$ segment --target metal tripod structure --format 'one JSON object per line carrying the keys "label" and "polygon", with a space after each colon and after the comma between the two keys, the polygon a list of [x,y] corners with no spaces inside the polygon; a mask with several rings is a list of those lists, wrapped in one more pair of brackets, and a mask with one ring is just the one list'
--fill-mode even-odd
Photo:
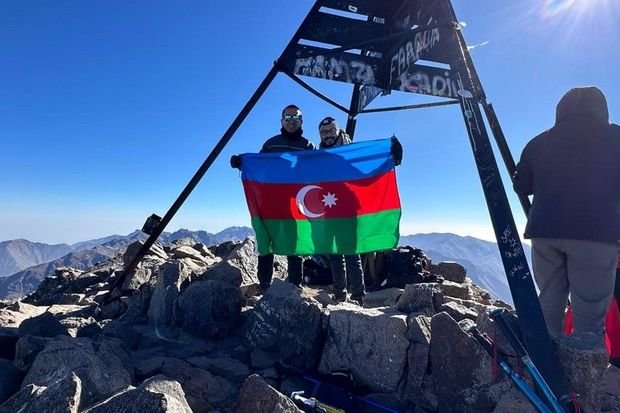
{"label": "metal tripod structure", "polygon": [[[449,0],[317,0],[284,50],[253,94],[163,218],[151,215],[142,230],[150,236],[134,258],[112,285],[109,297],[118,296],[126,276],[132,273],[251,111],[278,73],[283,73],[307,90],[347,114],[347,132],[353,137],[358,114],[456,104],[460,105],[498,245],[528,351],[552,390],[559,397],[568,393],[547,332],[532,278],[508,201],[482,115],[482,107],[501,155],[510,175],[515,172],[515,164],[492,106],[488,103],[459,26],[455,13]],[[432,103],[366,110],[367,105],[376,98],[392,91],[408,92],[435,96],[444,100]],[[319,92],[299,77],[304,76],[349,83],[354,87],[348,108]],[[527,214],[530,205],[527,197],[520,197],[520,203]],[[418,61],[429,62],[423,66]]]}

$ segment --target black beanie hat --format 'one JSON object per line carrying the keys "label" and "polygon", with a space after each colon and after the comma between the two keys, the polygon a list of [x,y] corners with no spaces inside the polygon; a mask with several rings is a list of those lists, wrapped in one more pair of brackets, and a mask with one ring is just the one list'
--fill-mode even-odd
{"label": "black beanie hat", "polygon": [[324,126],[326,126],[332,124],[337,128],[335,129],[339,129],[339,127],[337,121],[332,117],[327,116],[322,120],[321,120],[319,124],[319,130]]}

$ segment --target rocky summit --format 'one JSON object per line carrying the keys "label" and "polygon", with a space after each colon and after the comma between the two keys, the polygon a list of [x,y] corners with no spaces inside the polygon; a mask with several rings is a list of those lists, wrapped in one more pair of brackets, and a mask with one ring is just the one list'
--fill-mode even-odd
{"label": "rocky summit", "polygon": [[[460,264],[446,262],[431,266],[435,282],[421,282],[367,293],[363,305],[349,300],[334,304],[326,286],[304,286],[301,290],[284,281],[287,275],[286,260],[276,256],[273,285],[259,296],[254,238],[211,246],[181,240],[165,245],[155,244],[135,271],[124,279],[120,292],[109,290],[143,242],[132,243],[124,253],[85,271],[62,267],[42,281],[37,290],[25,298],[0,303],[0,412],[216,412],[261,413],[310,411],[309,404],[339,406],[349,412],[527,412],[536,411],[472,336],[466,332],[473,324],[495,339],[501,349],[509,346],[488,316],[490,310],[508,306],[472,283]],[[555,345],[572,389],[579,393],[584,411],[609,411],[620,406],[618,399],[603,390],[607,363],[605,348],[562,340]],[[518,372],[523,370],[512,357],[508,360]]]}

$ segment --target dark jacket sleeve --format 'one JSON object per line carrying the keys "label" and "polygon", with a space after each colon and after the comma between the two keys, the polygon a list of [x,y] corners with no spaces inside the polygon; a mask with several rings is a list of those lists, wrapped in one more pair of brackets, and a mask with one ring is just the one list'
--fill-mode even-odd
{"label": "dark jacket sleeve", "polygon": [[527,196],[533,194],[533,181],[531,167],[528,157],[528,149],[527,145],[522,154],[519,162],[516,167],[516,171],[512,178],[514,191],[518,194]]}

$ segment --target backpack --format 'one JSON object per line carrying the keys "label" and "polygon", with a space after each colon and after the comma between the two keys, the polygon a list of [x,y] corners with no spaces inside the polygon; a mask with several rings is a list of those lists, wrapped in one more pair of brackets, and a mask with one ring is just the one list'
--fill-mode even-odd
{"label": "backpack", "polygon": [[386,279],[382,282],[381,287],[386,288],[394,287],[399,288],[403,288],[408,284],[431,282],[443,282],[443,277],[429,272],[430,265],[430,261],[426,255],[421,249],[410,246],[402,246],[392,250],[390,255],[389,264],[389,271]]}
{"label": "backpack", "polygon": [[333,279],[329,261],[322,256],[317,255],[304,260],[303,265],[303,280],[306,285],[328,285],[333,283]]}
{"label": "backpack", "polygon": [[382,251],[378,251],[361,254],[365,286],[368,291],[376,290],[381,288],[381,285],[388,276],[389,268],[389,261],[392,250],[384,250]]}

